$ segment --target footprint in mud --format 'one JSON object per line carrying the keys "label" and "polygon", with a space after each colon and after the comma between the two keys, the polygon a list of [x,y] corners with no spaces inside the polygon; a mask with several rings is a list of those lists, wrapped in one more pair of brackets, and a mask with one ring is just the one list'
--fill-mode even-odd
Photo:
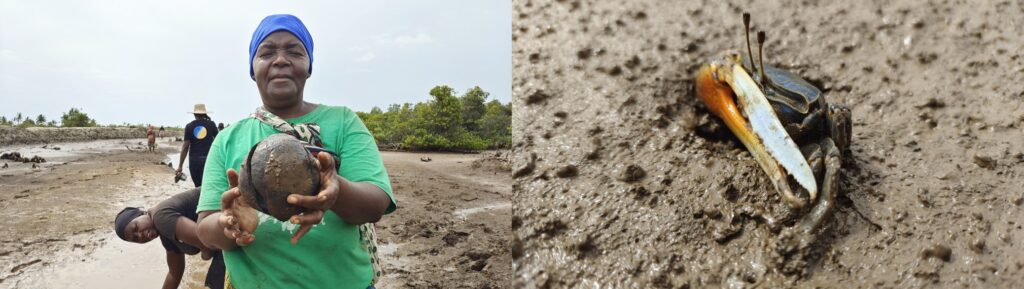
{"label": "footprint in mud", "polygon": [[492,255],[490,252],[478,251],[467,251],[462,254],[462,256],[466,257],[471,264],[469,269],[473,271],[480,272],[484,270],[488,264],[488,262]]}
{"label": "footprint in mud", "polygon": [[442,239],[449,247],[453,246],[468,239],[471,233],[455,231],[451,231],[445,235]]}

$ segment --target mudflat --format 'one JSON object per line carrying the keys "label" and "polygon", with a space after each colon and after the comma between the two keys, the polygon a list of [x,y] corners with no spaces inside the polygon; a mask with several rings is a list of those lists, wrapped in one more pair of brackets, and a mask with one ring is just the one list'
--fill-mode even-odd
{"label": "mudflat", "polygon": [[[471,154],[383,152],[383,156],[398,200],[399,209],[376,224],[378,235],[385,244],[381,247],[385,274],[379,288],[509,288],[512,273],[510,248],[511,232],[511,174],[508,151]],[[420,161],[426,157],[430,162]]]}
{"label": "mudflat", "polygon": [[[177,163],[181,142],[160,140],[158,152],[143,152],[144,138],[67,143],[0,146],[0,153],[16,151],[29,157],[37,155],[46,159],[45,163],[37,164],[3,161],[9,166],[0,170],[0,212],[4,217],[0,225],[0,288],[135,288],[160,286],[166,273],[164,250],[157,241],[141,245],[120,241],[112,231],[113,216],[124,206],[151,206],[192,186],[191,180],[173,183],[174,172],[165,162]],[[511,277],[511,255],[508,249],[509,237],[511,181],[507,153],[457,154],[430,154],[382,152],[400,208],[394,214],[386,216],[376,225],[387,275],[381,281],[385,286],[467,284],[505,288]],[[209,262],[189,255],[182,288],[201,288]],[[422,156],[430,156],[432,162],[420,162]]]}

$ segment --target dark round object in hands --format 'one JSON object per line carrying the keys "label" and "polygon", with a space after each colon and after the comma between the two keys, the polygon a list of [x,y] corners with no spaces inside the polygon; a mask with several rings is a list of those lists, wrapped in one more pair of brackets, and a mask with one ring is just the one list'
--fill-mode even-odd
{"label": "dark round object in hands", "polygon": [[320,188],[320,174],[314,157],[299,140],[287,134],[279,133],[271,136],[256,144],[251,150],[242,164],[239,176],[239,187],[242,199],[249,206],[272,216],[281,221],[287,221],[292,216],[305,212],[306,208],[292,205],[287,203],[287,198],[290,194],[311,195],[316,195]]}

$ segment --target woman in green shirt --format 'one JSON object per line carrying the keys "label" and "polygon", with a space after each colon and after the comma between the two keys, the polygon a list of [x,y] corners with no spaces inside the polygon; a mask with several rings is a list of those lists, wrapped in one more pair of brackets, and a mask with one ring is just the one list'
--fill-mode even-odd
{"label": "woman in green shirt", "polygon": [[[379,270],[374,270],[376,249],[372,241],[372,228],[364,225],[376,221],[396,208],[389,180],[374,139],[360,119],[349,108],[309,103],[303,100],[303,88],[312,71],[313,43],[308,31],[299,19],[290,15],[271,15],[264,19],[254,33],[250,46],[250,74],[258,89],[263,105],[252,116],[227,127],[215,140],[208,155],[198,208],[199,220],[198,233],[201,241],[209,247],[223,250],[230,286],[240,288],[372,288]],[[334,158],[323,152],[318,154],[322,188],[317,196],[289,195],[288,203],[311,209],[306,213],[294,216],[287,222],[281,222],[268,215],[260,214],[258,227],[251,233],[240,229],[231,205],[239,196],[237,174],[241,163],[252,146],[267,137],[280,132],[285,132],[336,153],[344,163],[337,167]]]}

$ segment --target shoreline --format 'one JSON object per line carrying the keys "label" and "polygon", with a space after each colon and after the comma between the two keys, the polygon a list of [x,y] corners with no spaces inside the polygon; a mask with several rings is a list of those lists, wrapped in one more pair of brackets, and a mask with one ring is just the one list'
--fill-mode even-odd
{"label": "shoreline", "polygon": [[26,145],[44,143],[55,143],[78,142],[112,139],[131,139],[138,138],[145,139],[146,135],[146,128],[122,127],[35,127],[27,128],[5,127],[0,127],[0,146],[19,145]]}

